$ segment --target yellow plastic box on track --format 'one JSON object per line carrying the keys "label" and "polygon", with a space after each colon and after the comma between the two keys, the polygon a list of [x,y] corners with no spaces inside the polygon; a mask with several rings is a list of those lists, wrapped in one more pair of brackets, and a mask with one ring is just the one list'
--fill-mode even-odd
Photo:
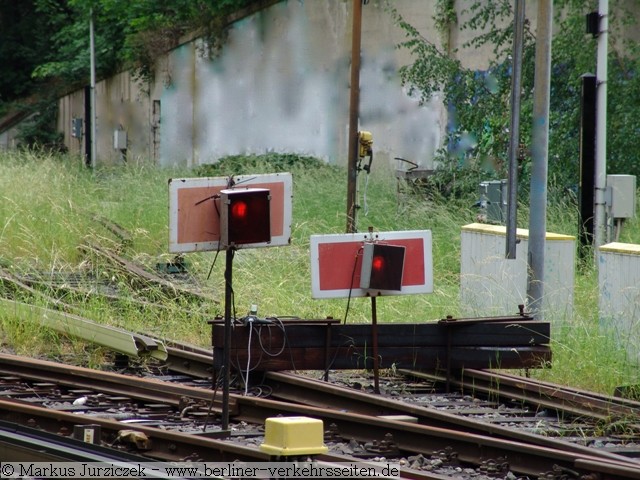
{"label": "yellow plastic box on track", "polygon": [[260,445],[260,450],[273,456],[286,456],[313,455],[326,453],[329,449],[323,444],[324,434],[324,429],[322,420],[299,416],[293,417],[281,417],[267,418],[265,424],[265,438],[264,443]]}

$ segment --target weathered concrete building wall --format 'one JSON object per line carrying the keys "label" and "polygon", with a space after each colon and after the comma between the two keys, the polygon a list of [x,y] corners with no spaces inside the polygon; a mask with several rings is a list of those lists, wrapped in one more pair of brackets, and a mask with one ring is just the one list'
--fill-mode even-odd
{"label": "weathered concrete building wall", "polygon": [[[219,57],[211,61],[198,55],[198,43],[190,43],[176,49],[159,69],[157,77],[165,79],[160,99],[162,110],[160,164],[180,163],[193,164],[210,162],[225,155],[241,153],[292,152],[317,156],[333,163],[344,163],[347,156],[351,31],[352,19],[349,1],[307,2],[282,2],[234,24],[227,42]],[[372,2],[363,9],[360,128],[371,131],[374,137],[374,150],[383,160],[399,156],[413,160],[428,168],[441,137],[443,125],[441,107],[422,107],[403,92],[397,73],[404,52],[394,48],[402,37],[380,2]],[[411,9],[423,12],[425,3],[405,1],[397,4],[411,17]],[[430,19],[429,11],[422,18]]]}
{"label": "weathered concrete building wall", "polygon": [[[116,163],[126,159],[148,159],[160,165],[208,163],[228,154],[276,152],[293,152],[321,157],[332,163],[346,163],[352,16],[350,0],[328,0],[320,2],[304,0],[281,2],[234,24],[226,44],[218,57],[210,60],[200,55],[198,41],[186,43],[158,61],[154,85],[140,86],[126,72],[97,84],[97,146],[99,163]],[[409,61],[407,52],[394,48],[405,34],[393,23],[382,1],[373,0],[363,8],[360,128],[373,132],[375,159],[387,160],[399,155],[430,169],[434,151],[439,147],[444,125],[442,107],[438,104],[421,106],[403,91],[397,73],[398,68]],[[59,129],[64,132],[66,145],[72,152],[85,152],[84,139],[71,138],[71,118],[84,118],[84,91],[78,91],[60,100]],[[432,27],[430,2],[399,0],[394,4],[402,14],[419,23],[421,30],[438,38]],[[126,155],[113,147],[115,130],[126,131],[127,145]]]}
{"label": "weathered concrete building wall", "polygon": [[[79,90],[61,98],[58,102],[57,130],[63,134],[63,141],[70,153],[83,155],[85,151],[85,145],[84,141],[86,133],[85,110],[85,95],[83,90]],[[76,119],[81,119],[83,124],[80,136],[74,136],[72,123]]]}
{"label": "weathered concrete building wall", "polygon": [[18,144],[19,128],[16,126],[10,128],[4,129],[0,134],[0,151],[5,150],[11,150],[17,148]]}
{"label": "weathered concrete building wall", "polygon": [[[140,85],[126,72],[97,84],[97,129],[99,162],[148,161],[162,165],[180,164],[191,165],[214,161],[222,155],[271,151],[302,153],[321,157],[332,163],[346,163],[352,16],[352,0],[291,0],[278,3],[233,25],[229,38],[219,57],[209,61],[200,55],[197,41],[184,44],[158,61],[155,82],[151,85]],[[394,24],[382,0],[372,0],[363,7],[362,32],[360,128],[373,132],[376,161],[390,161],[397,156],[417,162],[424,168],[432,168],[433,153],[440,147],[446,123],[446,110],[437,99],[424,107],[408,96],[400,84],[398,68],[411,62],[409,51],[395,48],[405,37],[405,32]],[[477,49],[463,47],[477,32],[459,28],[471,15],[468,0],[453,2],[459,19],[447,32],[438,32],[433,21],[435,2],[419,0],[395,0],[391,3],[428,41],[445,48],[468,68],[484,70],[493,54],[491,47]],[[84,118],[84,91],[79,91],[61,99],[58,126],[70,151],[84,153],[86,136],[79,140],[71,137],[71,118]],[[528,1],[526,12],[529,30],[535,32],[537,4]],[[640,7],[635,0],[621,0],[615,9],[640,14]],[[115,130],[126,132],[126,156],[113,145]],[[632,40],[640,35],[634,27],[623,27],[622,36]]]}
{"label": "weathered concrete building wall", "polygon": [[[152,109],[149,96],[141,83],[132,78],[130,72],[124,72],[96,84],[96,132],[97,142],[96,146],[100,163],[112,164],[131,159],[153,159],[157,158],[153,142],[154,134]],[[60,99],[58,103],[58,130],[63,133],[63,140],[70,153],[83,155],[86,150],[89,125],[86,120],[86,104],[88,91],[79,90]],[[72,134],[72,123],[74,119],[82,119],[82,133],[79,137]],[[117,149],[114,145],[114,135],[119,135],[119,139],[125,139],[126,149]],[[114,132],[125,132],[123,136]]]}

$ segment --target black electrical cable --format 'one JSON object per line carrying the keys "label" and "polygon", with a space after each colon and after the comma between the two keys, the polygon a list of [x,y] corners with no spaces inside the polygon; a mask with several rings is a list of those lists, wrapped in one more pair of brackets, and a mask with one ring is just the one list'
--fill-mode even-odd
{"label": "black electrical cable", "polygon": [[[203,426],[203,432],[206,432],[207,424],[208,426],[208,421],[211,415],[212,410],[215,400],[218,388],[221,382],[222,375],[219,375],[216,380],[214,389],[212,397]],[[224,366],[223,366],[219,372],[224,374]]]}
{"label": "black electrical cable", "polygon": [[357,264],[358,257],[362,251],[364,247],[360,247],[357,252],[355,256],[354,264],[352,272],[351,280],[350,284],[348,297],[346,309],[343,321],[343,324],[346,324],[348,314],[350,306],[351,296],[352,298],[353,283],[355,275]]}
{"label": "black electrical cable", "polygon": [[211,266],[207,276],[207,280],[209,280],[213,269],[219,254],[220,250],[220,244],[218,244],[218,248],[217,249]]}
{"label": "black electrical cable", "polygon": [[297,373],[297,368],[295,367],[295,363],[293,355],[291,348],[291,345],[285,328],[281,321],[278,319],[280,321],[284,335],[285,339],[285,343],[288,345],[288,349],[293,370],[293,371]]}
{"label": "black electrical cable", "polygon": [[[207,280],[209,280],[220,251],[220,242],[218,242],[215,256],[209,271],[207,278]],[[220,213],[219,208],[217,202],[214,201],[214,205],[219,220],[220,218]],[[221,197],[217,194],[209,198],[217,199]]]}
{"label": "black electrical cable", "polygon": [[353,338],[349,336],[347,341],[346,341],[338,347],[337,347],[335,352],[331,360],[324,371],[324,376],[326,377],[331,369],[338,355],[339,351],[340,348],[346,346],[352,347],[356,345]]}
{"label": "black electrical cable", "polygon": [[[286,335],[284,327],[281,321],[276,317],[270,317],[269,320],[274,320],[279,323],[279,327],[283,333],[283,341],[282,345],[277,353],[272,353],[265,348],[263,344],[261,335],[258,336],[260,346],[263,352],[267,355],[271,357],[276,357],[282,354],[286,348],[286,344],[285,335]],[[270,334],[269,337],[270,348],[271,346],[271,342],[272,338],[271,331],[271,325],[260,325],[263,326],[267,326]]]}
{"label": "black electrical cable", "polygon": [[[268,317],[268,319],[276,322],[283,333],[284,341],[282,349],[280,355],[288,345],[288,350],[290,358],[293,371],[296,372],[297,370],[295,366],[295,362],[288,337],[286,329],[280,317],[275,316],[273,317]],[[300,318],[298,317],[283,317],[286,318]]]}
{"label": "black electrical cable", "polygon": [[[248,362],[246,367],[242,368],[240,364],[239,354],[236,351],[235,364],[231,361],[231,366],[237,371],[245,387],[245,396],[248,390],[249,373],[257,369],[262,362],[264,354],[271,357],[276,357],[280,355],[287,349],[288,350],[293,372],[297,371],[295,364],[295,360],[292,353],[285,326],[280,317],[275,316],[265,318],[265,320],[270,320],[272,324],[260,324],[256,326],[252,323],[246,323],[253,332],[253,328],[258,337],[258,342],[260,346],[260,356],[254,366],[250,366]],[[275,326],[280,329],[283,335],[283,342],[277,353],[271,352],[264,344],[262,340],[262,327],[267,327],[269,334],[269,347],[273,337],[271,328]],[[248,343],[247,350],[249,356],[251,345]],[[257,388],[265,388],[265,385],[258,385]],[[299,317],[284,317],[287,318],[294,318],[299,319]],[[246,375],[242,375],[244,370]]]}

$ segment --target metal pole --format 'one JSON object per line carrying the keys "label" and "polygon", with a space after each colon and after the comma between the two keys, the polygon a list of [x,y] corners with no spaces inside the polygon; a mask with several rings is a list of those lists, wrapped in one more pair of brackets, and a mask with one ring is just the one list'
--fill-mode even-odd
{"label": "metal pole", "polygon": [[91,157],[88,165],[93,169],[96,164],[97,151],[96,140],[96,94],[95,90],[96,84],[95,59],[94,23],[93,16],[93,8],[90,11],[90,25],[89,23],[90,31],[90,104],[91,116],[90,120],[91,138]]}
{"label": "metal pole", "polygon": [[525,0],[515,0],[513,54],[512,65],[511,102],[510,141],[508,155],[509,159],[507,219],[506,232],[506,241],[505,258],[510,259],[516,259],[517,202],[518,168],[518,158],[520,119],[520,103],[522,60],[523,39]]}
{"label": "metal pole", "polygon": [[230,378],[230,363],[231,333],[231,323],[232,291],[232,268],[234,253],[234,247],[228,247],[226,251],[226,262],[224,275],[225,281],[225,305],[224,328],[224,344],[223,363],[222,367],[223,373],[222,400],[222,423],[221,427],[223,431],[228,430],[229,424],[229,400]]}
{"label": "metal pole", "polygon": [[586,259],[589,248],[593,246],[594,238],[595,177],[596,137],[596,114],[597,80],[594,74],[584,74],[581,78],[582,85],[581,100],[580,154],[580,180],[579,203],[579,243],[578,254],[581,259]]}
{"label": "metal pole", "polygon": [[529,308],[535,319],[542,319],[543,314],[541,309],[544,292],[544,269],[546,226],[547,181],[548,165],[549,121],[551,54],[553,7],[553,0],[538,0],[537,24],[533,108],[532,151],[532,166],[530,204],[529,242],[528,253],[528,272],[527,295],[529,302]]}
{"label": "metal pole", "polygon": [[380,393],[379,382],[379,372],[378,349],[378,338],[377,315],[377,308],[376,297],[372,295],[371,299],[372,317],[372,349],[373,359],[374,381],[374,393],[378,394]]}
{"label": "metal pole", "polygon": [[353,0],[353,15],[352,38],[351,64],[350,92],[348,146],[348,157],[347,172],[348,176],[347,191],[347,220],[346,233],[355,233],[356,229],[356,196],[358,145],[358,130],[360,63],[361,39],[362,0]]}
{"label": "metal pole", "polygon": [[606,133],[607,105],[607,78],[608,74],[607,61],[608,24],[609,4],[608,0],[599,0],[599,30],[597,50],[597,96],[596,144],[595,177],[595,201],[594,232],[595,252],[605,241],[605,204],[606,172],[607,168],[606,149],[607,140]]}

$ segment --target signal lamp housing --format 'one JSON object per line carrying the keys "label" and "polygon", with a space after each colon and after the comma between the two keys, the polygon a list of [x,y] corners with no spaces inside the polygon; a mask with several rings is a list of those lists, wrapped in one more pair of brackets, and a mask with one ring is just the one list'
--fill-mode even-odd
{"label": "signal lamp housing", "polygon": [[223,247],[261,243],[267,243],[271,241],[270,220],[270,190],[259,188],[247,188],[245,189],[229,189],[220,191],[221,206],[220,219],[220,242]]}
{"label": "signal lamp housing", "polygon": [[402,279],[404,268],[405,246],[370,243],[365,243],[363,249],[362,264],[360,282],[360,288],[370,290],[387,290],[400,291],[402,288]]}

